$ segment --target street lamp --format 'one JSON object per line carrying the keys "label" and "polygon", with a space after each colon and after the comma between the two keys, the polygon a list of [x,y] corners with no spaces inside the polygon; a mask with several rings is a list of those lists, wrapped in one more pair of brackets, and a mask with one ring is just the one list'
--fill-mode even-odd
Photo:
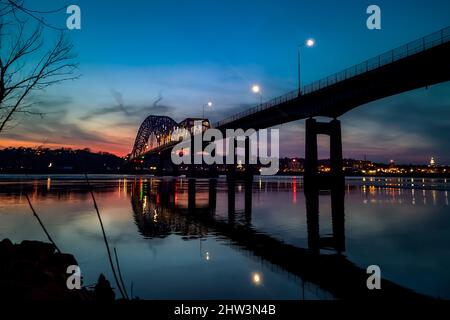
{"label": "street lamp", "polygon": [[260,102],[262,105],[262,91],[260,86],[256,84],[255,83],[252,87],[252,92],[256,94],[259,94],[260,98]]}
{"label": "street lamp", "polygon": [[305,46],[310,48],[314,46],[315,44],[315,40],[311,38],[309,39],[307,39],[305,43],[301,45],[298,46],[298,85],[299,97],[302,93],[301,92],[301,48],[305,47]]}
{"label": "street lamp", "polygon": [[213,103],[210,101],[205,104],[203,104],[203,107],[202,120],[206,119],[205,118],[205,108],[206,106],[211,107],[213,106]]}

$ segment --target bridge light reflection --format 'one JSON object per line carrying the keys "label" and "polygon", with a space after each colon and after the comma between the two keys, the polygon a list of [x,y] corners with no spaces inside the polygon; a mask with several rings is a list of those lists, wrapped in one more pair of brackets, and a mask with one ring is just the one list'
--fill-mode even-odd
{"label": "bridge light reflection", "polygon": [[144,212],[144,214],[147,210],[147,203],[148,205],[147,200],[147,196],[144,196],[143,199],[142,208],[142,212]]}
{"label": "bridge light reflection", "polygon": [[259,272],[255,272],[253,273],[252,274],[252,282],[256,285],[260,285],[262,282],[262,277],[260,273]]}
{"label": "bridge light reflection", "polygon": [[296,178],[293,178],[292,185],[293,198],[293,202],[294,204],[297,203],[297,182]]}

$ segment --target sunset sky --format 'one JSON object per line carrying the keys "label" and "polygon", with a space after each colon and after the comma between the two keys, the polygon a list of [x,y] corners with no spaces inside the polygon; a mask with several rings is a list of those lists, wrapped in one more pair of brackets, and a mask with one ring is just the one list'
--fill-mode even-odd
{"label": "sunset sky", "polygon": [[[74,0],[70,3],[80,5],[82,17],[82,30],[67,31],[73,41],[80,65],[81,79],[54,86],[34,97],[38,107],[46,113],[43,119],[31,116],[17,118],[14,126],[0,136],[0,147],[45,145],[51,147],[89,148],[124,155],[130,152],[139,126],[148,114],[167,115],[178,121],[190,116],[200,118],[203,104],[210,100],[214,102],[213,108],[207,110],[206,116],[214,121],[251,107],[260,100],[250,91],[253,83],[261,85],[264,100],[289,92],[297,87],[297,46],[310,36],[317,40],[316,47],[302,51],[302,82],[306,84],[413,40],[450,25],[450,4],[449,0],[391,1],[376,1],[382,12],[382,30],[367,30],[366,25],[368,1],[228,0],[200,1],[153,0],[149,1]],[[370,103],[350,112],[342,117],[344,156],[387,162],[392,159],[399,163],[426,163],[432,155],[438,158],[438,164],[450,164],[450,82]],[[304,121],[299,121],[280,126],[281,156],[302,156],[304,152]],[[62,6],[68,2],[59,0],[28,1],[31,8],[42,9]],[[50,18],[50,22],[64,26],[67,13],[59,12]]]}

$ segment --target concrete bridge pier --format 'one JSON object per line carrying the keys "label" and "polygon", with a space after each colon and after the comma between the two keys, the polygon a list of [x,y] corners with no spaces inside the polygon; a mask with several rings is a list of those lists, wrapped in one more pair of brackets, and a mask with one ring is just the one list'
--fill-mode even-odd
{"label": "concrete bridge pier", "polygon": [[[342,149],[341,126],[339,120],[335,119],[329,122],[318,122],[312,118],[306,120],[305,134],[306,132],[305,145],[305,170],[304,175],[305,193],[308,188],[330,188],[331,186],[337,184],[342,186],[344,182]],[[328,174],[319,174],[318,165],[318,159],[317,136],[320,134],[328,135],[330,138],[330,164],[331,172]]]}
{"label": "concrete bridge pier", "polygon": [[164,150],[157,153],[146,159],[145,166],[154,165],[156,168],[155,175],[160,177],[165,176],[179,176],[179,167],[172,162],[171,155],[171,151],[169,148],[168,150]]}
{"label": "concrete bridge pier", "polygon": [[[193,214],[199,211],[202,212],[207,212],[212,215],[216,214],[215,213],[217,200],[217,179],[209,179],[208,203],[207,207],[197,207],[197,203],[196,199],[197,193],[197,178],[188,178],[188,213]],[[174,191],[175,193],[175,186]],[[175,208],[175,201],[174,206]]]}
{"label": "concrete bridge pier", "polygon": [[245,136],[244,145],[244,162],[242,165],[245,169],[242,171],[236,171],[237,161],[237,147],[236,138],[232,139],[229,139],[228,146],[228,150],[234,150],[234,159],[233,164],[227,164],[226,169],[227,167],[227,181],[235,181],[240,180],[249,181],[253,181],[253,176],[255,173],[255,166],[250,163],[251,155],[250,150],[251,152],[251,144],[250,137]]}
{"label": "concrete bridge pier", "polygon": [[[209,178],[218,178],[217,165],[216,163],[212,163],[214,164],[209,165],[207,170],[207,174]],[[211,152],[211,157],[215,158],[216,154],[216,149],[213,149]],[[203,142],[203,151],[208,146],[210,142]]]}
{"label": "concrete bridge pier", "polygon": [[311,252],[316,253],[320,253],[320,237],[319,214],[319,190],[310,188],[307,193],[305,191],[306,205],[307,228],[308,242],[308,248]]}
{"label": "concrete bridge pier", "polygon": [[[211,178],[218,177],[217,166],[216,164],[208,165],[203,160],[197,164],[195,164],[195,148],[194,137],[190,141],[190,152],[189,150],[190,161],[186,175],[193,178],[207,177]],[[202,150],[205,150],[206,146],[210,143],[202,141]],[[216,152],[216,150],[211,151],[211,156],[214,157]]]}
{"label": "concrete bridge pier", "polygon": [[332,188],[331,193],[331,205],[332,223],[333,245],[335,249],[338,253],[342,253],[346,250],[345,241],[345,186],[337,185]]}
{"label": "concrete bridge pier", "polygon": [[228,153],[233,152],[234,156],[233,161],[234,162],[230,164],[226,161],[227,159],[227,151],[225,154],[224,158],[224,162],[226,165],[226,179],[229,185],[231,182],[233,185],[236,179],[236,165],[237,161],[236,144],[236,139],[234,138],[229,138],[228,141]]}
{"label": "concrete bridge pier", "polygon": [[196,172],[195,157],[194,139],[191,138],[190,141],[190,148],[189,152],[190,158],[190,163],[188,166],[187,178],[188,177],[195,177]]}
{"label": "concrete bridge pier", "polygon": [[[345,251],[344,221],[345,219],[344,211],[345,183],[343,171],[342,142],[340,120],[334,119],[329,122],[319,122],[311,118],[306,120],[305,163],[304,186],[306,201],[308,233],[308,246],[310,250],[317,253],[324,248],[333,249],[339,253]],[[332,236],[321,237],[320,233],[319,216],[319,195],[321,190],[329,190],[331,199],[332,232]],[[318,156],[317,137],[320,133],[330,137],[330,173],[319,173],[318,164]]]}
{"label": "concrete bridge pier", "polygon": [[196,205],[196,179],[194,178],[189,178],[188,181],[188,209],[189,213],[195,213]]}
{"label": "concrete bridge pier", "polygon": [[320,209],[319,198],[320,192],[319,188],[310,188],[305,194],[306,199],[307,221],[308,243],[308,248],[311,252],[319,254],[321,249],[333,250],[339,254],[345,251],[345,209],[344,207],[345,193],[344,187],[337,185],[330,190],[331,203],[332,233],[324,236],[320,232]]}
{"label": "concrete bridge pier", "polygon": [[233,224],[234,224],[235,218],[235,202],[236,198],[235,181],[231,180],[227,180],[228,210],[228,223]]}
{"label": "concrete bridge pier", "polygon": [[164,171],[163,168],[164,164],[163,160],[161,156],[157,156],[156,159],[156,176],[158,176],[160,177],[164,175]]}
{"label": "concrete bridge pier", "polygon": [[208,203],[209,211],[211,215],[214,215],[216,207],[217,199],[217,180],[218,179],[212,178],[210,179],[209,180],[209,186]]}
{"label": "concrete bridge pier", "polygon": [[244,149],[245,155],[245,169],[244,178],[246,182],[251,184],[253,180],[253,176],[255,173],[255,167],[251,162],[251,141],[249,136],[245,136],[245,146],[244,144],[245,151]]}

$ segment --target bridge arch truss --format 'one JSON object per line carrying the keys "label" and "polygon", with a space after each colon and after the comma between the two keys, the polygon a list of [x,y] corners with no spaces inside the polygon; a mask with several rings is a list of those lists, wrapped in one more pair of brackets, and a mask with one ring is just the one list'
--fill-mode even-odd
{"label": "bridge arch truss", "polygon": [[164,138],[170,138],[171,133],[179,126],[177,122],[171,118],[167,116],[160,116],[150,115],[144,120],[139,129],[137,134],[131,155],[131,159],[138,157],[147,151],[149,139],[152,137],[156,138],[158,145]]}

